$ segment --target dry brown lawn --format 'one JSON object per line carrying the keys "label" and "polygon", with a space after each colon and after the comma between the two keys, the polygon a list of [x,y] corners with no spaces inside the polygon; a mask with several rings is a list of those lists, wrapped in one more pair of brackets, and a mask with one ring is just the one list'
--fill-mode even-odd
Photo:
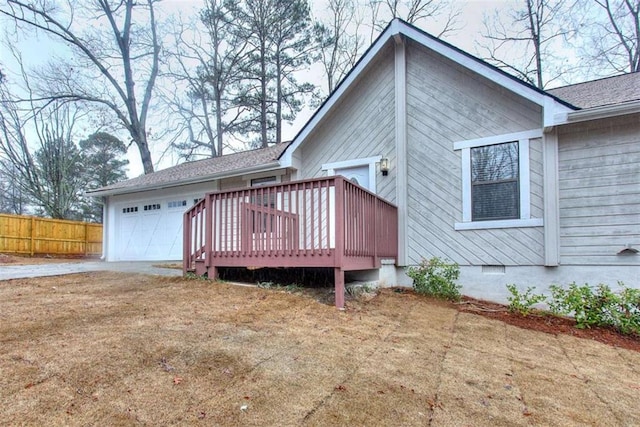
{"label": "dry brown lawn", "polygon": [[189,424],[214,425],[350,426],[467,425],[640,425],[640,353],[574,337],[533,332],[435,303],[416,296],[385,291],[369,301],[352,301],[344,313],[307,295],[192,280],[112,273],[94,273],[48,278],[0,281],[0,425],[166,425]]}

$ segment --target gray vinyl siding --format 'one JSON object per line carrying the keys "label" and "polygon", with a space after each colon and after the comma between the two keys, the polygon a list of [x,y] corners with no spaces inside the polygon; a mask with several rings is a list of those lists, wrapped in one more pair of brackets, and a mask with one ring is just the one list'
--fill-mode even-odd
{"label": "gray vinyl siding", "polygon": [[567,265],[640,265],[640,255],[616,255],[628,244],[632,244],[636,249],[640,249],[640,115],[636,114],[613,120],[600,120],[586,124],[567,126],[562,128],[559,134],[559,195],[560,217],[560,247],[561,263]]}
{"label": "gray vinyl siding", "polygon": [[307,138],[302,148],[301,157],[302,161],[300,179],[319,177],[327,174],[322,169],[322,165],[328,163],[365,158],[379,155],[389,157],[391,168],[389,175],[384,178],[378,170],[376,176],[377,193],[386,199],[393,202],[396,196],[395,181],[395,107],[393,46],[387,46],[382,53],[379,60],[373,63],[342,99]]}
{"label": "gray vinyl siding", "polygon": [[[454,224],[462,220],[461,152],[453,150],[453,142],[540,128],[542,124],[542,112],[539,106],[493,83],[441,56],[409,42],[407,53],[408,193],[408,255],[410,264],[418,263],[423,257],[439,256],[457,262],[461,265],[540,265],[544,263],[543,227],[454,231]],[[543,213],[542,146],[541,140],[530,140],[531,217],[541,218]]]}

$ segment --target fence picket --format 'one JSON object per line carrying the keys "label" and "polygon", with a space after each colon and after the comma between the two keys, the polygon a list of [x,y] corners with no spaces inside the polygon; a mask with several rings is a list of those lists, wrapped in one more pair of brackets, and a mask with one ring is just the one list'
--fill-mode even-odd
{"label": "fence picket", "polygon": [[102,225],[75,221],[61,220],[18,215],[0,214],[0,253],[5,253],[29,255],[60,255],[93,256],[101,255],[102,249]]}

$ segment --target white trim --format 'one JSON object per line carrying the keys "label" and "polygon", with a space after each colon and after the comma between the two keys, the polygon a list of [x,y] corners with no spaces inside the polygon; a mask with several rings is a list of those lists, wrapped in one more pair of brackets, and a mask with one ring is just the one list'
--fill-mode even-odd
{"label": "white trim", "polygon": [[395,31],[400,31],[408,37],[437,53],[482,76],[492,81],[508,90],[517,94],[539,105],[543,106],[546,98],[552,99],[550,96],[540,92],[527,85],[508,76],[487,65],[484,65],[482,60],[467,55],[439,41],[427,36],[420,31],[403,24],[399,21],[393,21],[392,24],[395,23],[402,26]]}
{"label": "white trim", "polygon": [[559,114],[565,114],[574,110],[556,101],[553,97],[509,76],[486,64],[481,60],[466,54],[436,39],[429,36],[397,19],[394,19],[360,60],[310,120],[304,126],[300,132],[282,154],[280,159],[284,168],[293,165],[292,155],[317,126],[328,114],[365,70],[391,38],[402,35],[478,74],[492,81],[510,91],[543,107],[543,126],[551,125],[546,122]]}
{"label": "white trim", "polygon": [[102,196],[121,195],[145,192],[153,190],[157,190],[168,189],[188,185],[220,180],[226,178],[242,176],[255,171],[257,173],[263,171],[276,171],[281,168],[280,162],[276,161],[268,164],[258,165],[251,167],[218,173],[181,180],[164,182],[140,187],[124,187],[111,190],[97,191],[87,191],[86,195],[91,197]]}
{"label": "white trim", "polygon": [[[261,176],[253,176],[246,180],[247,187],[251,188],[255,188],[257,187],[277,184],[281,183],[281,176],[279,175],[268,174]],[[265,183],[261,183],[257,185],[252,185],[252,181],[255,179],[270,178],[274,177],[274,181],[267,182]]]}
{"label": "white trim", "polygon": [[545,224],[542,218],[531,218],[529,219],[514,219],[506,220],[482,221],[455,223],[454,228],[456,231],[461,230],[477,230],[484,229],[507,228],[541,227]]}
{"label": "white trim", "polygon": [[557,131],[553,131],[545,134],[543,141],[543,195],[544,211],[543,213],[545,225],[544,232],[544,252],[545,266],[558,266],[560,261],[560,243],[559,194],[558,183],[559,179],[558,164],[558,140]]}
{"label": "white trim", "polygon": [[[491,137],[461,142],[454,144],[454,150],[461,150],[462,207],[462,223],[455,223],[455,230],[526,227],[542,226],[543,219],[531,218],[531,212],[530,199],[531,195],[530,180],[530,139],[536,139],[542,136],[541,130],[533,130],[518,133],[502,135],[503,140],[499,137]],[[471,148],[518,141],[518,151],[519,169],[518,174],[520,219],[515,219],[488,221],[472,221],[472,194],[471,171]],[[521,137],[514,140],[515,136]],[[484,144],[480,142],[490,142]]]}
{"label": "white trim", "polygon": [[285,150],[282,154],[280,160],[283,166],[293,166],[292,155],[301,144],[332,109],[342,97],[350,88],[377,55],[379,51],[383,48],[391,36],[400,32],[396,27],[398,22],[394,20],[387,29],[370,48],[338,86],[316,113],[303,127],[299,134],[295,137],[293,141]]}
{"label": "white trim", "polygon": [[466,148],[461,151],[462,171],[462,197],[463,207],[462,218],[463,222],[467,223],[472,221],[472,207],[471,184],[471,167],[470,148]]}
{"label": "white trim", "polygon": [[529,139],[521,139],[518,141],[519,153],[519,182],[520,204],[519,208],[520,212],[520,219],[528,219],[531,217],[530,210],[530,162]]}
{"label": "white trim", "polygon": [[106,197],[102,197],[102,210],[103,214],[102,221],[103,225],[103,229],[102,236],[103,234],[102,253],[100,259],[105,260],[107,256],[109,247],[109,242],[108,227],[110,218],[109,211],[108,201]]}
{"label": "white trim", "polygon": [[345,168],[354,167],[373,164],[378,163],[382,157],[381,155],[366,158],[354,159],[342,161],[334,162],[327,163],[322,165],[322,170],[332,170]]}
{"label": "white trim", "polygon": [[336,169],[342,169],[363,166],[368,166],[369,180],[369,190],[375,193],[377,192],[376,171],[376,163],[379,163],[382,157],[381,155],[364,158],[356,159],[327,163],[322,165],[322,171],[326,170],[328,176],[334,176]]}
{"label": "white trim", "polygon": [[488,137],[454,142],[453,147],[454,150],[460,150],[466,148],[473,148],[483,146],[499,144],[509,142],[519,141],[525,139],[531,139],[542,138],[543,134],[543,129],[533,129],[531,130],[498,135],[493,135]]}
{"label": "white trim", "polygon": [[408,261],[407,255],[409,251],[408,245],[409,241],[408,237],[409,233],[407,213],[408,207],[408,173],[407,160],[408,156],[407,151],[407,104],[406,100],[407,94],[406,59],[406,44],[403,37],[399,36],[395,38],[394,73],[395,99],[395,137],[396,159],[396,203],[398,207],[398,265],[407,265]]}
{"label": "white trim", "polygon": [[608,118],[617,116],[638,113],[640,113],[640,101],[632,101],[626,103],[596,107],[575,111],[563,112],[555,113],[554,118],[555,124],[558,125]]}

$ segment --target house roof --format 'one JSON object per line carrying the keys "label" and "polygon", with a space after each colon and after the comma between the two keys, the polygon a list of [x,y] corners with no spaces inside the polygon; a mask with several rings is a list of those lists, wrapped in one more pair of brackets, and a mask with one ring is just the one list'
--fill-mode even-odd
{"label": "house roof", "polygon": [[249,171],[275,169],[280,167],[277,160],[279,156],[290,143],[286,142],[265,148],[240,152],[202,160],[187,162],[149,174],[144,175],[87,192],[91,196],[119,194],[145,190],[170,187],[207,181],[213,179],[245,173]]}
{"label": "house roof", "polygon": [[627,74],[606,78],[575,84],[548,90],[549,93],[568,102],[573,105],[582,109],[622,104],[628,102],[640,100],[640,72]]}

